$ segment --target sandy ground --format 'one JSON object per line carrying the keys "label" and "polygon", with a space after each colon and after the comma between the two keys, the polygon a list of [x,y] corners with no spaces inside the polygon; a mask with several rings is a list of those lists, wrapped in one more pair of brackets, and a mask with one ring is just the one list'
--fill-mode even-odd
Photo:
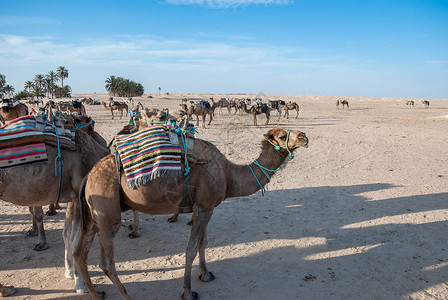
{"label": "sandy ground", "polygon": [[[407,99],[389,98],[345,97],[350,103],[350,110],[336,109],[334,102],[338,97],[316,96],[275,96],[269,98],[297,101],[301,108],[299,119],[273,119],[268,126],[252,126],[252,116],[228,115],[227,111],[217,115],[211,126],[199,130],[197,137],[211,141],[232,161],[242,164],[249,163],[258,156],[262,134],[276,126],[304,131],[310,139],[310,148],[297,150],[295,159],[272,180],[264,197],[258,192],[252,196],[228,199],[216,209],[209,225],[209,245],[206,251],[209,270],[215,274],[216,280],[205,284],[198,279],[198,261],[194,263],[192,287],[204,299],[448,299],[448,238],[446,229],[448,217],[448,100],[431,100],[430,109],[424,109],[419,98],[413,110],[405,105]],[[180,299],[185,258],[184,253],[190,229],[186,224],[191,215],[182,215],[177,223],[167,223],[168,216],[141,215],[142,236],[138,239],[128,239],[126,227],[131,223],[131,212],[123,213],[123,227],[115,238],[117,270],[130,295],[136,299]],[[73,282],[64,278],[64,268],[62,231],[64,212],[44,220],[50,249],[42,252],[32,251],[36,238],[26,238],[23,232],[31,226],[28,208],[0,202],[0,282],[19,289],[12,299],[88,299],[88,295],[78,295],[72,292]],[[95,118],[97,131],[108,140],[127,122],[127,118],[111,120],[110,113],[101,106],[87,106],[87,112]],[[108,299],[119,299],[119,295],[109,280],[98,267],[98,245],[96,240],[89,258],[90,272],[97,289],[105,291]],[[209,95],[164,95],[138,99],[147,107],[178,109],[181,97],[208,99]],[[90,95],[96,98],[106,99],[108,95]],[[259,117],[259,124],[264,124],[264,115]]]}

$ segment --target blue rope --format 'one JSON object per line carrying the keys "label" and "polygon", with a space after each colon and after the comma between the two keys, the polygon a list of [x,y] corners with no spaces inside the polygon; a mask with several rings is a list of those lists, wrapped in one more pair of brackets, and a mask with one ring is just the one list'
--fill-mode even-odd
{"label": "blue rope", "polygon": [[262,195],[263,197],[265,192],[266,191],[264,186],[261,184],[252,168],[249,164],[248,166],[255,178],[261,189]]}
{"label": "blue rope", "polygon": [[90,125],[92,123],[75,123],[75,124],[77,128],[77,129],[81,129]]}
{"label": "blue rope", "polygon": [[187,153],[187,148],[185,139],[184,135],[186,134],[179,128],[175,128],[174,130],[176,133],[180,133],[182,141],[183,147],[184,147],[185,161],[185,169],[184,176],[187,176],[190,172],[190,168],[188,164]]}
{"label": "blue rope", "polygon": [[62,168],[62,156],[60,150],[60,145],[59,136],[57,132],[57,128],[55,124],[54,117],[52,114],[52,121],[56,136],[57,140],[57,144],[58,152],[56,157],[55,158],[55,177],[58,175],[57,170],[57,161],[59,160],[60,167]]}

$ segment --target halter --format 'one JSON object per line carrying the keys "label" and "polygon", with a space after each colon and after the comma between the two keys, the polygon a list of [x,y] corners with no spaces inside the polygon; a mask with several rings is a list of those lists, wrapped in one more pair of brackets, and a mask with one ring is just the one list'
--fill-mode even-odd
{"label": "halter", "polygon": [[[268,179],[269,183],[271,178],[270,175],[266,172],[274,172],[274,173],[283,169],[294,157],[288,146],[290,133],[290,129],[287,134],[286,143],[284,146],[280,146],[273,143],[272,141],[268,140],[269,143],[273,145],[275,150],[280,150],[281,148],[285,148],[288,152],[289,156],[287,160],[283,165],[278,168],[274,170],[267,168],[263,166],[256,160],[253,161],[254,164],[260,168],[260,169]],[[257,177],[253,169],[249,164],[248,166],[255,178],[260,187],[262,192],[262,196],[264,196],[265,190],[266,192],[265,186],[263,186]]]}

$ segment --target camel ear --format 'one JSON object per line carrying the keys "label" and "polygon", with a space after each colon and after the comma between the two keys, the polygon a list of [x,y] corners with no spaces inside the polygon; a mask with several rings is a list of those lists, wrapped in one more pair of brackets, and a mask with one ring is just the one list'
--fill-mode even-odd
{"label": "camel ear", "polygon": [[274,140],[274,135],[270,133],[266,134],[264,134],[264,137],[269,140]]}

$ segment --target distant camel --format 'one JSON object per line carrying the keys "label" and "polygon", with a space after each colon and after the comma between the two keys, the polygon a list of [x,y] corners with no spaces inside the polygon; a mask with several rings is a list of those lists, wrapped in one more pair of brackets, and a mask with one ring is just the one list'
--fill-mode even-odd
{"label": "distant camel", "polygon": [[414,107],[414,101],[410,100],[411,101],[407,101],[406,104],[407,105],[410,107]]}
{"label": "distant camel", "polygon": [[125,112],[127,117],[128,111],[128,106],[126,103],[122,103],[114,101],[113,100],[112,96],[109,100],[109,102],[107,106],[105,102],[102,102],[103,106],[108,110],[110,111],[112,115],[112,119],[114,119],[114,115],[113,111],[117,109],[120,113],[120,119],[122,118],[123,114],[123,109]]}
{"label": "distant camel", "polygon": [[422,104],[423,104],[425,108],[429,108],[430,102],[426,100],[422,100]]}
{"label": "distant camel", "polygon": [[195,104],[191,103],[191,105],[188,109],[186,104],[180,104],[181,108],[186,111],[189,117],[196,116],[197,123],[196,125],[198,128],[199,124],[199,116],[203,117],[202,118],[202,128],[205,128],[205,120],[207,115],[211,116],[210,117],[210,120],[207,125],[210,125],[213,119],[213,115],[215,107],[210,106],[210,104],[206,101],[202,101],[199,103]]}
{"label": "distant camel", "polygon": [[287,119],[289,119],[289,110],[296,110],[297,113],[295,119],[297,119],[299,114],[299,105],[295,102],[289,102],[280,109],[283,110],[287,113],[286,114]]}
{"label": "distant camel", "polygon": [[[56,107],[56,108],[62,112],[69,113],[67,114],[73,113],[77,113],[81,115],[86,115],[86,111],[84,106],[81,101],[80,101],[74,100],[76,101],[63,102],[55,103]],[[51,99],[48,103],[52,102],[54,103]]]}
{"label": "distant camel", "polygon": [[337,108],[339,108],[339,104],[342,104],[343,109],[344,109],[346,105],[348,110],[349,108],[349,104],[347,100],[337,100],[336,103]]}
{"label": "distant camel", "polygon": [[270,108],[267,104],[263,103],[258,103],[254,105],[248,109],[246,103],[243,103],[242,105],[243,111],[249,114],[252,114],[253,116],[254,121],[254,125],[257,126],[257,120],[256,116],[260,114],[265,114],[266,118],[265,126],[266,125],[268,125],[270,117]]}

